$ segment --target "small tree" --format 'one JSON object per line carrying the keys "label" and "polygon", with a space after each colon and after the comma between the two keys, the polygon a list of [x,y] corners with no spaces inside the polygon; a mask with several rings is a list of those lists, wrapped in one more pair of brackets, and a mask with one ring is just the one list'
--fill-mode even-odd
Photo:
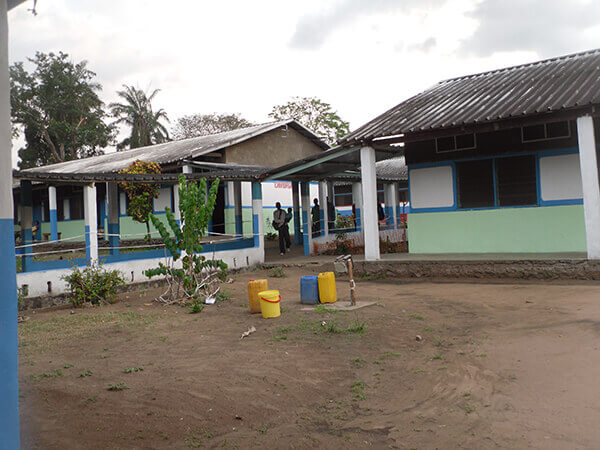
{"label": "small tree", "polygon": [[[159,197],[159,190],[156,184],[152,184],[135,182],[121,182],[120,185],[125,192],[128,198],[127,214],[132,217],[135,221],[146,224],[147,234],[146,239],[150,240],[149,216],[153,211],[153,199]],[[148,162],[140,160],[135,160],[128,168],[118,172],[124,174],[161,174],[161,168],[156,162]]]}
{"label": "small tree", "polygon": [[[182,226],[178,224],[170,208],[165,208],[169,229],[154,215],[150,213],[150,219],[158,231],[172,259],[166,265],[160,262],[158,268],[146,270],[144,274],[150,278],[159,275],[165,276],[169,285],[167,291],[158,300],[168,303],[178,303],[183,296],[184,303],[191,302],[192,306],[198,307],[200,300],[206,300],[215,297],[219,290],[217,273],[228,268],[223,261],[214,259],[208,260],[201,254],[203,250],[201,243],[208,231],[208,225],[215,206],[219,181],[218,179],[213,182],[207,195],[207,182],[203,178],[199,183],[187,182],[183,174],[179,176],[179,208]],[[175,262],[181,259],[182,268],[175,268]]]}

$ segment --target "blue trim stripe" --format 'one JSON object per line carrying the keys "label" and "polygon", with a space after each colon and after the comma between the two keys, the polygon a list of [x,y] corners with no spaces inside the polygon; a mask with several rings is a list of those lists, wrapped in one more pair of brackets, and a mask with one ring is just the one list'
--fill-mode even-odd
{"label": "blue trim stripe", "polygon": [[254,247],[258,247],[260,246],[260,242],[261,236],[259,235],[260,231],[259,227],[260,225],[260,219],[258,214],[254,214],[253,217],[253,231],[254,235],[253,237]]}
{"label": "blue trim stripe", "polygon": [[[120,223],[108,223],[107,228],[108,232],[111,236],[110,235],[108,239],[110,248],[111,246],[110,255],[119,255],[119,238],[118,234],[120,233]],[[112,236],[116,234],[118,236]]]}
{"label": "blue trim stripe", "polygon": [[11,449],[20,449],[19,435],[18,358],[17,300],[16,267],[14,252],[14,224],[12,219],[0,219],[0,274],[3,293],[0,299],[0,359],[0,448]]}
{"label": "blue trim stripe", "polygon": [[303,234],[303,239],[304,255],[309,257],[310,253],[309,238],[309,234],[312,231],[308,229],[308,216],[307,211],[303,210],[302,211]]}
{"label": "blue trim stripe", "polygon": [[91,258],[90,239],[90,228],[87,224],[84,228],[85,232],[85,236],[86,256],[86,260],[90,260]]}

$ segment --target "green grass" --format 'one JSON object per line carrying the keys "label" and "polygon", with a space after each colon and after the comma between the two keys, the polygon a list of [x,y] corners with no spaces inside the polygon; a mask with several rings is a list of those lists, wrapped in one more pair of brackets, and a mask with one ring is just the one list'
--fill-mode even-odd
{"label": "green grass", "polygon": [[384,360],[389,358],[392,357],[399,357],[402,355],[399,353],[393,352],[389,352],[389,351],[380,355],[378,359],[380,360]]}
{"label": "green grass", "polygon": [[282,267],[277,266],[272,269],[269,275],[270,277],[277,278],[286,278],[287,276],[284,271]]}
{"label": "green grass", "polygon": [[334,322],[336,321],[328,321],[330,322],[326,322],[324,326],[323,325],[325,331],[329,333],[335,334],[339,334],[342,333],[342,329]]}
{"label": "green grass", "polygon": [[229,291],[225,289],[221,289],[217,294],[216,299],[217,302],[221,302],[231,300],[232,296],[230,292]]}
{"label": "green grass", "polygon": [[93,375],[93,371],[89,369],[86,370],[78,374],[78,378],[88,377]]}
{"label": "green grass", "polygon": [[124,383],[117,383],[113,384],[108,384],[107,390],[112,391],[122,391],[128,389],[128,386]]}
{"label": "green grass", "polygon": [[367,326],[365,322],[361,322],[357,321],[352,324],[346,328],[345,332],[348,333],[352,333],[363,334],[366,330]]}
{"label": "green grass", "polygon": [[52,379],[53,378],[62,377],[63,376],[63,372],[59,369],[55,369],[54,371],[50,372],[46,372],[39,374],[35,375],[35,374],[30,375],[30,378],[33,380]]}
{"label": "green grass", "polygon": [[412,313],[408,315],[408,317],[413,318],[419,320],[424,320],[424,317],[422,315],[414,313]]}
{"label": "green grass", "polygon": [[360,381],[355,381],[351,384],[350,389],[354,394],[354,399],[357,400],[364,400],[366,397],[364,393],[364,388],[365,390],[366,385],[364,382],[359,380]]}
{"label": "green grass", "polygon": [[144,368],[140,366],[141,367],[132,367],[126,368],[124,369],[124,373],[134,373],[139,372],[144,370]]}

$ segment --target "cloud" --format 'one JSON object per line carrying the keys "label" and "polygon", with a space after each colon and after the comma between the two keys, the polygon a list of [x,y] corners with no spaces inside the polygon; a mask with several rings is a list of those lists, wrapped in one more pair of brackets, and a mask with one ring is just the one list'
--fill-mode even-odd
{"label": "cloud", "polygon": [[405,11],[418,8],[423,9],[442,4],[446,0],[406,0],[402,1],[394,0],[340,0],[331,8],[317,12],[306,14],[298,20],[295,31],[289,42],[290,48],[316,50],[322,46],[330,35],[338,29],[353,22],[357,17],[370,15],[387,13],[393,11]]}
{"label": "cloud", "polygon": [[434,48],[437,43],[437,42],[436,38],[432,37],[431,37],[423,41],[423,42],[411,45],[409,48],[410,51],[415,51],[420,52],[427,53],[432,49]]}
{"label": "cloud", "polygon": [[596,0],[573,0],[569,2],[562,0],[482,0],[469,15],[480,23],[474,34],[462,42],[459,48],[459,53],[478,56],[488,56],[497,52],[532,51],[542,57],[555,56],[596,47],[600,36],[600,31],[597,27],[600,14],[600,3]]}

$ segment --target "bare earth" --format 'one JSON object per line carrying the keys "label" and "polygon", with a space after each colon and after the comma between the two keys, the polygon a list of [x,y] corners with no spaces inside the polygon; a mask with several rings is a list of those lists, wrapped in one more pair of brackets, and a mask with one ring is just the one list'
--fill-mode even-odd
{"label": "bare earth", "polygon": [[[404,283],[387,280],[357,282],[360,300],[377,300],[377,305],[350,312],[300,311],[298,278],[309,271],[290,267],[285,278],[269,278],[270,287],[281,289],[283,310],[281,318],[266,320],[247,312],[246,282],[268,276],[270,272],[238,274],[227,288],[233,297],[194,315],[179,307],[165,307],[151,301],[160,290],[124,294],[119,303],[109,306],[29,314],[32,319],[20,325],[21,432],[23,448],[178,448],[201,447],[278,448],[525,448],[569,448],[596,447],[600,441],[600,351],[600,289],[599,285],[427,283]],[[338,293],[347,298],[347,284],[338,279]],[[239,336],[252,325],[258,330],[242,341]],[[108,384],[120,385],[127,389],[108,391]],[[144,369],[125,374],[127,368]]]}

